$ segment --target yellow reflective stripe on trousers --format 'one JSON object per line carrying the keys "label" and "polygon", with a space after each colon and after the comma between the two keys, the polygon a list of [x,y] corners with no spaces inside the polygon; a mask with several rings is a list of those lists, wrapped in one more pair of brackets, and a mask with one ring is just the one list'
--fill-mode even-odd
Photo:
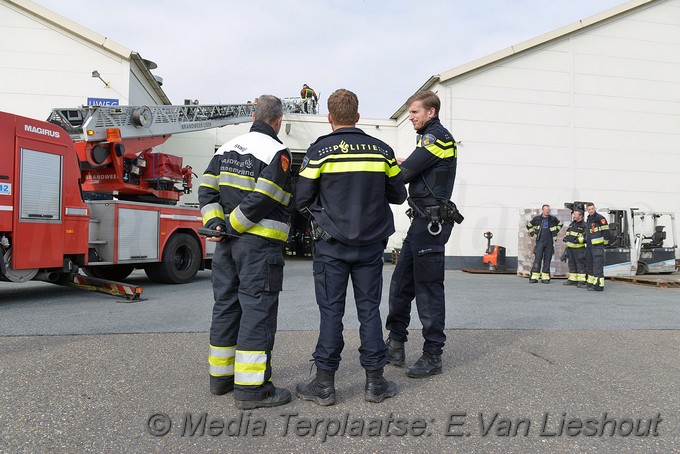
{"label": "yellow reflective stripe on trousers", "polygon": [[532,272],[531,275],[530,279],[534,279],[536,280],[540,279],[541,274],[539,273]]}
{"label": "yellow reflective stripe on trousers", "polygon": [[580,282],[586,282],[586,274],[584,273],[579,273],[581,274],[577,274],[577,280]]}
{"label": "yellow reflective stripe on trousers", "polygon": [[240,385],[260,385],[264,383],[264,378],[267,362],[267,354],[263,351],[244,351],[236,350],[234,372],[235,384]]}
{"label": "yellow reflective stripe on trousers", "polygon": [[219,218],[224,220],[225,218],[222,206],[218,203],[210,203],[201,208],[202,218],[204,225],[209,221],[214,218]]}
{"label": "yellow reflective stripe on trousers", "polygon": [[209,361],[210,375],[215,376],[234,376],[235,346],[227,347],[218,347],[210,345]]}
{"label": "yellow reflective stripe on trousers", "polygon": [[549,280],[550,278],[550,277],[549,273],[541,273],[541,279],[544,280]]}
{"label": "yellow reflective stripe on trousers", "polygon": [[210,174],[204,174],[201,178],[200,185],[198,186],[201,186],[208,187],[217,191],[219,190],[218,185],[219,187],[219,181],[217,176]]}
{"label": "yellow reflective stripe on trousers", "polygon": [[257,181],[254,191],[261,193],[277,201],[283,205],[287,207],[289,203],[292,196],[291,194],[285,191],[279,186],[273,182],[266,179],[260,177]]}
{"label": "yellow reflective stripe on trousers", "polygon": [[234,173],[228,172],[221,172],[219,179],[219,186],[228,186],[247,191],[253,191],[255,188],[255,180],[253,177],[240,175]]}

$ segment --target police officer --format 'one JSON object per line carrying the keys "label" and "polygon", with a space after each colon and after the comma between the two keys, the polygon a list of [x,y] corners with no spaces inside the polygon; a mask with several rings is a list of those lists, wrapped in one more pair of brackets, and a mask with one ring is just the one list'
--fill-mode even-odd
{"label": "police officer", "polygon": [[290,168],[291,154],[277,137],[282,121],[282,102],[274,96],[265,95],[258,98],[250,132],[226,143],[217,150],[203,176],[198,193],[204,226],[229,233],[225,238],[208,238],[217,242],[212,262],[212,279],[215,302],[212,315],[209,361],[211,393],[221,395],[233,389],[236,406],[241,410],[282,405],[292,400],[289,390],[274,387],[272,383],[271,354],[274,342],[277,322],[278,296],[282,288],[283,270],[283,248],[288,235],[287,208],[291,198]]}
{"label": "police officer", "polygon": [[395,231],[393,217],[389,204],[401,204],[406,198],[406,189],[392,149],[385,143],[368,135],[354,126],[359,120],[357,96],[349,90],[339,89],[328,98],[328,120],[334,132],[318,139],[308,150],[303,162],[295,193],[296,207],[302,212],[312,216],[316,237],[313,267],[316,298],[320,313],[320,330],[317,345],[313,356],[317,370],[316,377],[309,383],[302,383],[297,386],[297,394],[300,398],[313,401],[322,406],[332,405],[336,402],[334,380],[344,345],[342,324],[348,280],[351,276],[360,325],[360,363],[366,372],[365,401],[380,402],[396,394],[396,385],[382,376],[388,350],[382,336],[382,324],[379,309],[382,291],[383,256],[388,237]]}
{"label": "police officer", "polygon": [[389,332],[387,342],[389,350],[388,362],[401,368],[405,362],[404,344],[407,340],[412,301],[415,297],[424,339],[423,354],[407,372],[407,376],[417,378],[442,373],[441,355],[445,341],[444,250],[453,228],[453,221],[434,222],[441,219],[442,203],[451,197],[456,173],[457,155],[455,140],[451,134],[441,123],[438,117],[440,101],[437,95],[430,91],[421,91],[407,99],[409,118],[418,134],[417,147],[400,165],[406,183],[410,183],[409,188],[412,222],[402,246],[400,256],[391,279],[389,301],[389,312],[385,326]]}
{"label": "police officer", "polygon": [[586,225],[583,219],[583,212],[579,209],[575,209],[572,216],[573,221],[569,226],[563,239],[566,244],[566,251],[569,269],[569,274],[568,278],[563,285],[575,285],[579,288],[586,288],[586,262],[585,237]]}
{"label": "police officer", "polygon": [[586,262],[587,284],[589,291],[604,291],[604,271],[605,247],[609,242],[610,236],[609,227],[606,218],[596,212],[596,208],[592,202],[588,202],[585,206],[588,215],[586,223],[586,231],[585,235],[586,241]]}
{"label": "police officer", "polygon": [[534,250],[535,256],[531,271],[529,283],[537,283],[539,279],[545,284],[550,283],[550,264],[554,251],[554,242],[559,232],[562,227],[562,223],[554,216],[550,214],[551,210],[549,205],[545,204],[542,207],[542,213],[534,217],[526,226],[530,235],[536,239]]}

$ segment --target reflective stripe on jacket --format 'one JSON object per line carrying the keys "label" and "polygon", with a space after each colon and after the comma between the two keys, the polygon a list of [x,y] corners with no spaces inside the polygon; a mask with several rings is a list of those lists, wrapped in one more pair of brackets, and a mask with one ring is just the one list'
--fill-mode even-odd
{"label": "reflective stripe on jacket", "polygon": [[605,217],[596,212],[592,215],[589,215],[586,222],[586,244],[590,246],[608,245],[610,237],[609,226]]}
{"label": "reflective stripe on jacket", "polygon": [[[542,214],[535,216],[532,220],[527,223],[526,227],[530,235],[535,237],[536,239],[540,238],[540,234],[542,229],[543,218]],[[548,218],[548,227],[553,240],[553,242],[556,238],[563,225],[555,216],[549,215]]]}
{"label": "reflective stripe on jacket", "polygon": [[203,176],[198,191],[198,196],[204,225],[209,228],[214,228],[219,225],[226,227],[227,221],[232,229],[239,233],[248,233],[284,242],[288,239],[289,225],[289,217],[288,208],[292,195],[290,176],[291,153],[278,139],[272,127],[264,122],[258,120],[253,123],[250,132],[234,139],[223,145],[217,150]]}
{"label": "reflective stripe on jacket", "polygon": [[585,236],[586,224],[582,219],[581,221],[573,221],[569,226],[567,230],[563,241],[565,242],[568,248],[580,248],[585,247]]}
{"label": "reflective stripe on jacket", "polygon": [[311,145],[305,156],[296,185],[295,202],[298,210],[309,209],[317,222],[331,237],[343,243],[354,245],[369,244],[386,239],[395,231],[392,211],[389,204],[402,204],[406,198],[406,190],[400,169],[396,162],[393,150],[385,143],[367,134],[359,128],[339,128],[332,133],[321,137]]}

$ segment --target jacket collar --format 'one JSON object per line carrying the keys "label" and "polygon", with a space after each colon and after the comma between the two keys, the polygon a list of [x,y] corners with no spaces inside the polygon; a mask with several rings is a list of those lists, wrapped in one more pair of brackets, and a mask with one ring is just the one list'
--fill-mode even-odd
{"label": "jacket collar", "polygon": [[272,126],[265,122],[261,120],[255,120],[250,128],[250,132],[256,132],[264,134],[276,140],[277,142],[282,143],[282,142],[277,136]]}
{"label": "jacket collar", "polygon": [[432,126],[438,123],[440,123],[438,116],[435,116],[426,123],[423,127],[416,131],[418,132],[416,133],[422,135],[428,129]]}
{"label": "jacket collar", "polygon": [[330,134],[329,135],[344,133],[356,133],[365,134],[364,131],[359,128],[355,127],[343,127],[345,128],[341,128],[337,129]]}

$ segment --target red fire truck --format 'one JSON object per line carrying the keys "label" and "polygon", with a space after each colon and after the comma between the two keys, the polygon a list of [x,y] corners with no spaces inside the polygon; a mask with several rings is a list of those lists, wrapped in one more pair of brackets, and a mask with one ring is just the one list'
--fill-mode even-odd
{"label": "red fire truck", "polygon": [[136,268],[143,268],[152,281],[176,284],[192,281],[198,270],[209,265],[211,255],[196,228],[202,227],[202,218],[197,208],[176,204],[182,195],[191,191],[191,167],[182,167],[182,158],[152,151],[153,147],[162,144],[173,134],[251,121],[254,104],[212,106],[118,106],[55,109],[46,122],[0,112],[0,265],[0,281],[25,282],[33,279],[62,284],[89,283],[77,270],[82,269],[89,277],[117,281],[124,279]]}

